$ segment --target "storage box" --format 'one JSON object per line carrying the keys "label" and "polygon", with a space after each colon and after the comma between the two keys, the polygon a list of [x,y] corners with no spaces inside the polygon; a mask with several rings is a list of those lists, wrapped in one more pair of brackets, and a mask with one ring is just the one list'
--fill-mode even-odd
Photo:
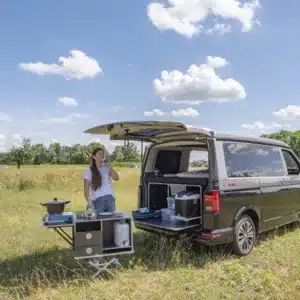
{"label": "storage box", "polygon": [[171,196],[167,198],[168,208],[174,210],[175,210],[175,196]]}
{"label": "storage box", "polygon": [[199,194],[192,192],[180,192],[182,193],[178,193],[175,197],[175,215],[178,215],[187,219],[192,218],[200,217],[200,201],[201,197],[200,194]]}
{"label": "storage box", "polygon": [[174,215],[174,211],[172,209],[166,208],[165,209],[161,209],[161,219],[165,221],[170,221],[171,219],[171,215],[172,217]]}

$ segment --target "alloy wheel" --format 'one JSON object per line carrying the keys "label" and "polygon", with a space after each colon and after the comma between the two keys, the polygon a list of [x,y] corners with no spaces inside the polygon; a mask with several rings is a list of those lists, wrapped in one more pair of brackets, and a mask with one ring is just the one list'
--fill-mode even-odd
{"label": "alloy wheel", "polygon": [[247,253],[253,246],[255,234],[255,229],[251,223],[247,220],[245,220],[240,226],[238,232],[238,241],[239,247],[242,252]]}

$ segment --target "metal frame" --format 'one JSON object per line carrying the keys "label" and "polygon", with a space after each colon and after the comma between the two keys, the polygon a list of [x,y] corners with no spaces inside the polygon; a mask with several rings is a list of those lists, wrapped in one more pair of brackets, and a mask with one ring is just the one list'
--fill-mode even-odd
{"label": "metal frame", "polygon": [[72,225],[72,236],[71,236],[65,231],[60,227],[54,227],[53,229],[72,247],[73,250],[74,248],[74,228]]}
{"label": "metal frame", "polygon": [[[75,246],[75,241],[74,236],[75,238],[75,232],[74,223],[64,224],[58,224],[60,223],[54,224],[56,223],[50,224],[45,224],[42,220],[41,227],[46,228],[52,229],[66,242],[72,247],[72,250],[74,250]],[[71,227],[72,231],[72,235],[68,234],[63,228],[68,228],[66,227]]]}
{"label": "metal frame", "polygon": [[[172,226],[172,222],[163,221],[162,220],[160,224],[154,224],[150,222],[146,219],[142,220],[136,220],[133,222],[137,225],[149,227],[153,228],[157,228],[161,229],[175,232],[179,232],[188,229],[194,228],[199,226],[202,224],[186,224],[188,223],[197,220],[201,220],[202,218],[202,206],[200,201],[200,216],[198,217],[189,218],[179,217],[178,219],[181,221],[185,222],[185,226],[182,226],[182,228]],[[168,198],[169,196],[169,186],[172,185],[180,185],[185,186],[185,188],[189,186],[194,187],[195,185],[187,184],[174,184],[158,182],[148,182],[147,191],[147,204],[149,208],[150,206],[150,186],[155,184],[162,185],[168,185],[167,192]],[[197,185],[196,186],[200,188],[200,193],[202,193],[202,187],[201,185]]]}
{"label": "metal frame", "polygon": [[[180,185],[185,187],[186,190],[186,187],[194,187],[196,186],[200,188],[200,193],[202,193],[202,186],[200,185],[182,184],[174,184],[158,182],[148,182],[148,185],[147,190],[148,188],[147,195],[147,204],[149,208],[150,206],[150,185],[166,185],[168,186],[167,190],[167,194],[168,198],[170,196],[169,191],[170,189],[168,188],[172,185]],[[179,218],[181,221],[188,222],[198,219],[202,219],[202,206],[200,203],[200,215],[199,217],[187,218],[181,217]]]}
{"label": "metal frame", "polygon": [[113,262],[117,259],[113,258],[107,262],[104,258],[100,257],[99,258],[95,258],[93,261],[89,260],[88,263],[92,266],[97,269],[96,273],[92,276],[92,279],[96,278],[99,274],[105,271],[112,275],[114,275],[108,268],[109,266],[113,264]]}
{"label": "metal frame", "polygon": [[[79,265],[82,265],[78,262],[82,260],[87,262],[90,266],[94,267],[97,271],[92,276],[93,279],[105,271],[112,275],[114,273],[108,269],[116,260],[115,256],[135,253],[133,245],[133,222],[132,217],[126,214],[121,216],[111,217],[110,216],[97,219],[92,219],[89,221],[97,221],[102,222],[115,220],[130,219],[130,240],[131,244],[127,247],[116,247],[115,250],[120,249],[120,252],[112,253],[105,253],[91,256],[87,256],[73,257]],[[43,220],[40,227],[52,229],[66,242],[71,246],[73,251],[75,251],[75,240],[76,236],[75,229],[75,224],[76,220],[74,220],[73,223],[58,224],[46,224]],[[64,230],[65,227],[71,227],[72,231],[72,236]],[[111,250],[115,248],[107,247],[108,248],[103,247],[103,250]],[[127,251],[121,250],[125,248],[130,249]]]}

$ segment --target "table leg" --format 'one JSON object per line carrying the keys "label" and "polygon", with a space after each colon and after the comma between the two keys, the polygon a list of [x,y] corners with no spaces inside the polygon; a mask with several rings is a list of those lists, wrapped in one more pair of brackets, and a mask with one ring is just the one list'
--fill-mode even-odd
{"label": "table leg", "polygon": [[55,227],[57,228],[53,228],[67,243],[73,247],[74,247],[74,235],[72,232],[73,237],[72,237],[61,228],[59,227]]}
{"label": "table leg", "polygon": [[94,261],[89,261],[89,264],[97,269],[97,272],[92,276],[93,280],[95,278],[101,273],[105,271],[111,274],[111,275],[115,275],[107,268],[115,261],[115,258],[112,259],[108,261],[106,261],[102,258],[98,258],[100,259],[94,259]]}

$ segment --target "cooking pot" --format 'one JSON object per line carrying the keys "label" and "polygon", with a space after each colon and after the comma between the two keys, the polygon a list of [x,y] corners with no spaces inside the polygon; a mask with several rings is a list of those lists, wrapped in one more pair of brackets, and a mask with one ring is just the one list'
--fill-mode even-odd
{"label": "cooking pot", "polygon": [[43,206],[46,206],[48,214],[60,214],[64,212],[65,206],[65,205],[69,203],[71,201],[58,201],[58,199],[56,198],[54,198],[53,201],[43,202],[45,203],[39,203]]}

